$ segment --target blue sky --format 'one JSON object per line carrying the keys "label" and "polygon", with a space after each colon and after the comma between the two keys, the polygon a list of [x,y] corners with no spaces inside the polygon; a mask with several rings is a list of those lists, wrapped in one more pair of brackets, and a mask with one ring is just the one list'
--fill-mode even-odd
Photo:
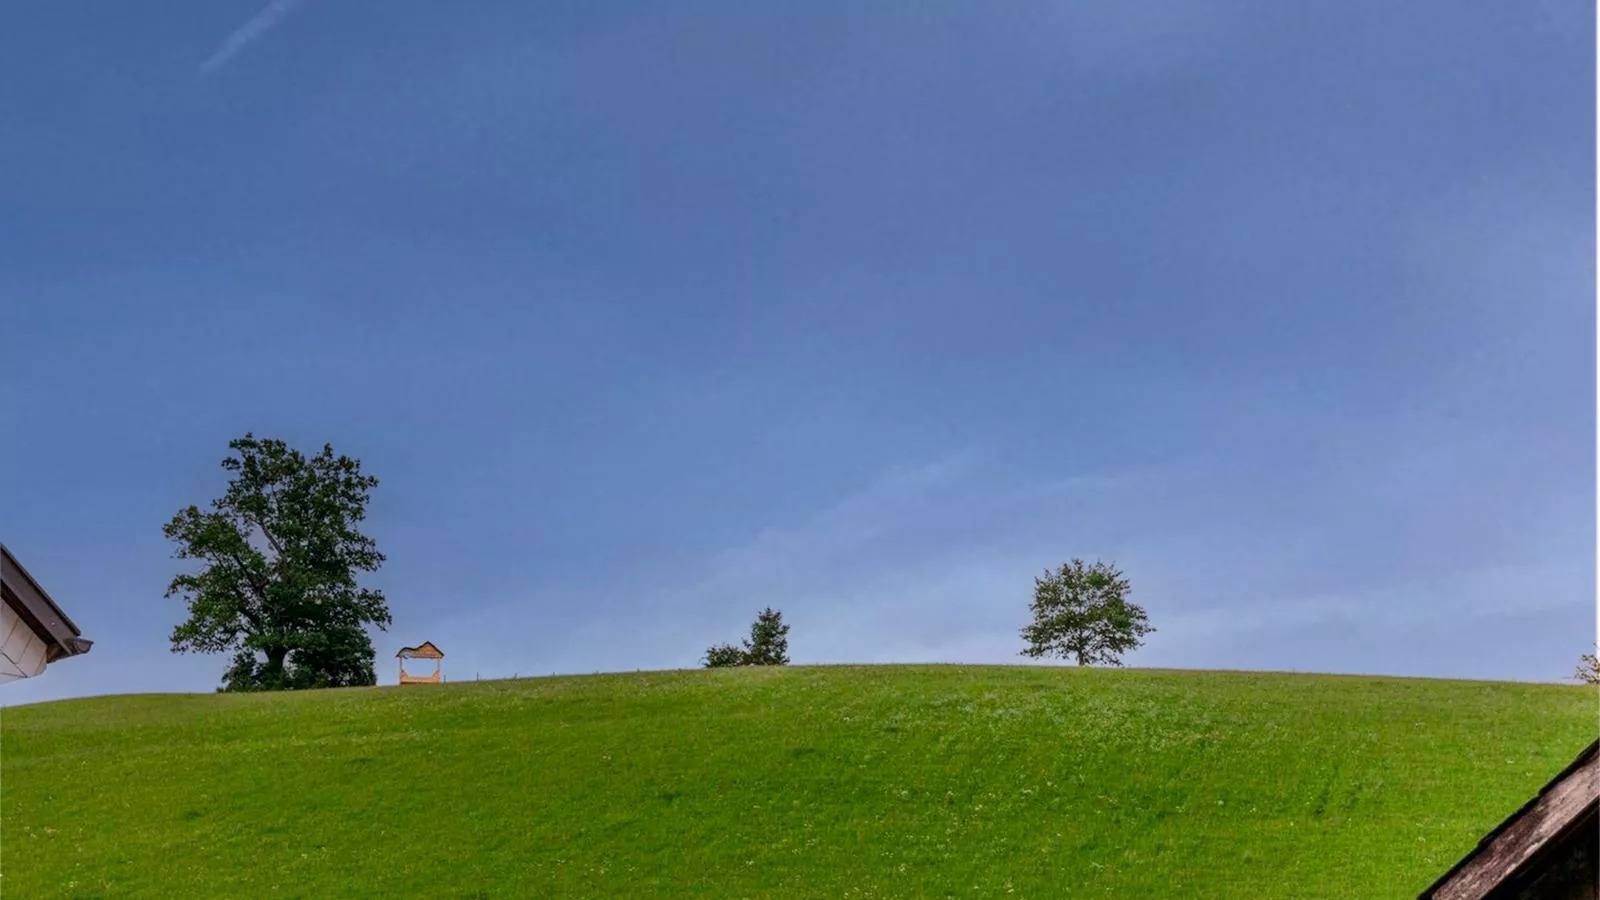
{"label": "blue sky", "polygon": [[380,681],[392,682],[396,648],[432,639],[451,678],[694,666],[707,644],[738,638],[764,604],[784,610],[795,662],[1016,661],[1034,573],[1074,556],[1117,561],[1157,629],[1130,665],[1557,680],[1595,643],[1594,9],[1587,3],[677,3],[208,3],[8,5],[0,14],[0,414],[10,426],[0,457],[3,539],[97,643],[92,653],[5,689],[7,703],[126,691],[211,691],[227,661],[168,652],[182,605],[161,595],[177,568],[159,528],[178,508],[219,495],[227,440],[247,431],[352,454],[382,480],[370,512],[395,626],[377,637]]}

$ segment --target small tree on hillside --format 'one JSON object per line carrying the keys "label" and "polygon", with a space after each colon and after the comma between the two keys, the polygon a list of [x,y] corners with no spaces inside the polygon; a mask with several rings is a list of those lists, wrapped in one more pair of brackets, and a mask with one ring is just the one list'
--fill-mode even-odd
{"label": "small tree on hillside", "polygon": [[705,655],[704,666],[708,668],[758,665],[763,666],[786,665],[789,661],[787,653],[787,635],[790,627],[782,622],[782,613],[769,607],[762,611],[751,628],[751,636],[743,642],[743,648],[724,643],[712,646]]}
{"label": "small tree on hillside", "polygon": [[1021,655],[1033,658],[1051,656],[1075,660],[1080,665],[1097,664],[1121,665],[1120,655],[1141,645],[1143,636],[1154,631],[1143,608],[1128,601],[1129,581],[1114,566],[1099,562],[1088,565],[1077,558],[1070,563],[1036,578],[1032,604],[1033,622],[1020,632],[1027,644]]}
{"label": "small tree on hillside", "polygon": [[386,626],[391,620],[383,593],[358,585],[358,573],[375,571],[385,560],[373,541],[358,531],[375,478],[361,474],[359,461],[335,454],[330,445],[309,458],[278,440],[256,439],[250,433],[228,444],[235,454],[223,460],[222,467],[233,474],[225,494],[205,509],[189,505],[164,526],[165,537],[177,544],[176,558],[200,561],[199,570],[174,576],[166,594],[186,601],[190,616],[171,633],[172,652],[235,652],[220,691],[275,690],[375,684],[375,652],[364,625]]}
{"label": "small tree on hillside", "polygon": [[708,649],[703,663],[706,668],[745,666],[744,653],[737,647],[724,643],[715,645]]}
{"label": "small tree on hillside", "polygon": [[764,666],[787,665],[789,661],[787,653],[787,635],[790,627],[782,622],[782,613],[769,608],[762,610],[752,627],[750,638],[744,642],[744,653],[747,665],[760,665]]}
{"label": "small tree on hillside", "polygon": [[1600,658],[1595,654],[1582,654],[1580,664],[1573,677],[1587,684],[1600,684]]}

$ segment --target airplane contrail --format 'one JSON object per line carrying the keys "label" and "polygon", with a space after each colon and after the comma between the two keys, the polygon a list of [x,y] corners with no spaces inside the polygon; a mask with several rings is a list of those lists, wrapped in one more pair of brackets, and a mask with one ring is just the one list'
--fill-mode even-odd
{"label": "airplane contrail", "polygon": [[267,35],[286,17],[303,4],[303,0],[271,0],[257,14],[230,34],[217,49],[201,66],[201,72],[208,73],[215,71],[250,45]]}

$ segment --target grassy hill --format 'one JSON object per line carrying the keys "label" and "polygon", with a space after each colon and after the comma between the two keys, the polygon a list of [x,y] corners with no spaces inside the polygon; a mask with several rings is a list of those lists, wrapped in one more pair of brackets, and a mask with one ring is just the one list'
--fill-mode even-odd
{"label": "grassy hill", "polygon": [[1596,736],[1596,694],[1578,687],[1299,675],[1011,667],[896,666],[646,673],[264,695],[141,695],[68,701],[7,709],[0,720],[1,883],[7,897],[558,897],[1367,897],[1412,897]]}

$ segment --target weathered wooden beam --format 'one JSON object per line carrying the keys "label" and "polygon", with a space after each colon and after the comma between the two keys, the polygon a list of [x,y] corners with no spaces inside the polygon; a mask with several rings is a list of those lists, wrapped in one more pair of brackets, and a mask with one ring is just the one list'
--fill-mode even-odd
{"label": "weathered wooden beam", "polygon": [[1538,880],[1537,867],[1563,865],[1565,860],[1552,859],[1548,851],[1558,847],[1569,854],[1578,850],[1587,832],[1596,826],[1596,809],[1600,807],[1600,740],[1592,744],[1532,800],[1482,839],[1474,850],[1421,895],[1422,900],[1486,900],[1523,894],[1516,886]]}

